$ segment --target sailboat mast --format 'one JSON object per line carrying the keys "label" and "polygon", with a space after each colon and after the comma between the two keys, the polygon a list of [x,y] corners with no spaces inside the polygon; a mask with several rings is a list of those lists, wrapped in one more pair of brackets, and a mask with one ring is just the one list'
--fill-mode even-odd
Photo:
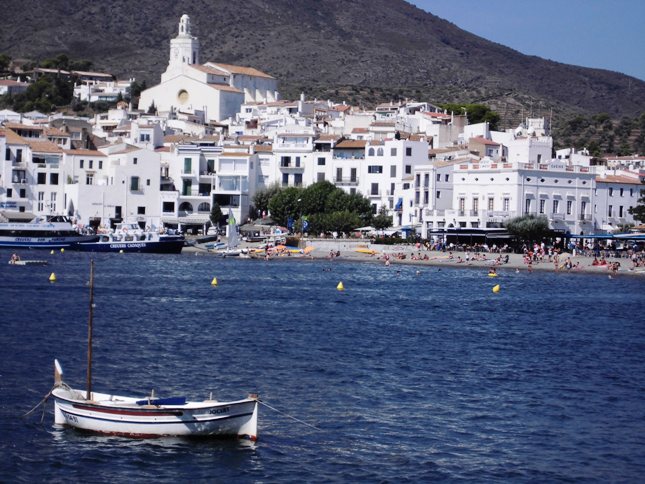
{"label": "sailboat mast", "polygon": [[90,289],[89,306],[88,333],[87,367],[87,378],[86,387],[87,385],[86,399],[91,401],[92,385],[92,344],[93,322],[93,314],[94,272],[94,261],[90,259],[90,278],[89,285]]}

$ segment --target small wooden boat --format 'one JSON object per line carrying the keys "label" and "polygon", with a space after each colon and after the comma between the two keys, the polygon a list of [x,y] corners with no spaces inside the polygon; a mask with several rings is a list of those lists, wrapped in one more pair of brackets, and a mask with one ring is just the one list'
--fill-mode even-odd
{"label": "small wooden boat", "polygon": [[97,433],[142,438],[169,436],[202,436],[247,438],[251,440],[257,440],[258,400],[257,395],[250,395],[246,398],[232,401],[216,401],[210,397],[203,401],[187,401],[185,397],[157,398],[153,392],[150,396],[140,397],[129,397],[96,392],[92,391],[92,352],[93,262],[91,260],[90,279],[90,312],[88,332],[88,352],[87,387],[85,391],[71,388],[63,380],[63,372],[58,360],[55,360],[55,386],[51,393],[55,400],[55,424],[62,425]]}

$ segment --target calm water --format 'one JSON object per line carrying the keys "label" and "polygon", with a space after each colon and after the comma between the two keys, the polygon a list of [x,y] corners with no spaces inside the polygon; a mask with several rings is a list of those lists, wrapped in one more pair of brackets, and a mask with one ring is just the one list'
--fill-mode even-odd
{"label": "calm water", "polygon": [[[51,388],[53,358],[61,360],[68,383],[83,387],[88,299],[88,254],[33,252],[22,255],[50,260],[47,267],[12,267],[5,263],[11,252],[0,251],[1,350],[0,357],[0,480],[65,482],[92,479],[100,482],[149,481],[290,482],[470,481],[640,481],[645,473],[645,282],[638,278],[536,273],[505,273],[492,281],[480,270],[400,267],[338,262],[262,262],[195,256],[97,255],[94,389],[125,393],[179,395],[202,399],[211,391],[221,400],[257,392],[272,406],[320,428],[315,430],[261,406],[259,442],[166,439],[140,440],[91,436],[54,428],[51,401],[40,424],[41,412],[20,419]],[[498,282],[503,288],[497,295],[490,288]],[[50,273],[55,272],[59,282],[48,283]],[[344,282],[346,292],[336,291],[338,281]],[[217,276],[218,287],[209,284]]]}

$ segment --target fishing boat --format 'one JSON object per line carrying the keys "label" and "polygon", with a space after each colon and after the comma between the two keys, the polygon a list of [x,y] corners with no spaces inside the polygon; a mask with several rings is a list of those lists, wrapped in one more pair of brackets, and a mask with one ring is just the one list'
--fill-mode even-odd
{"label": "fishing boat", "polygon": [[238,437],[257,440],[258,396],[252,394],[243,399],[231,401],[217,401],[210,397],[202,401],[187,401],[185,397],[158,398],[153,392],[148,396],[130,397],[92,391],[92,339],[94,263],[90,262],[90,307],[88,327],[88,348],[87,381],[85,390],[73,389],[63,381],[63,369],[57,359],[54,363],[54,374],[55,384],[51,394],[55,400],[55,424],[97,433],[140,438],[150,438],[166,436],[186,436]]}
{"label": "fishing boat", "polygon": [[91,234],[82,234],[75,228],[68,217],[55,215],[44,217],[35,217],[29,222],[18,223],[14,222],[8,222],[0,223],[0,247],[57,249],[62,248],[73,248],[81,242],[94,242],[98,236]]}
{"label": "fishing boat", "polygon": [[180,253],[185,244],[185,237],[181,234],[152,230],[143,230],[137,223],[120,223],[116,225],[115,230],[108,233],[98,234],[95,240],[76,244],[73,249],[82,251],[103,252],[129,252],[152,253]]}

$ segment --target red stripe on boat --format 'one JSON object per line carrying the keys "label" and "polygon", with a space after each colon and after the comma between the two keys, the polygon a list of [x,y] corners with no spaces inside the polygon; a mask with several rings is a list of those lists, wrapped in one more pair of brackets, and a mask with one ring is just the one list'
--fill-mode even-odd
{"label": "red stripe on boat", "polygon": [[85,410],[102,413],[122,415],[141,416],[179,416],[183,415],[183,411],[177,411],[157,410],[153,409],[147,410],[131,410],[115,408],[110,408],[86,405],[78,404],[74,404],[73,407],[80,410]]}

